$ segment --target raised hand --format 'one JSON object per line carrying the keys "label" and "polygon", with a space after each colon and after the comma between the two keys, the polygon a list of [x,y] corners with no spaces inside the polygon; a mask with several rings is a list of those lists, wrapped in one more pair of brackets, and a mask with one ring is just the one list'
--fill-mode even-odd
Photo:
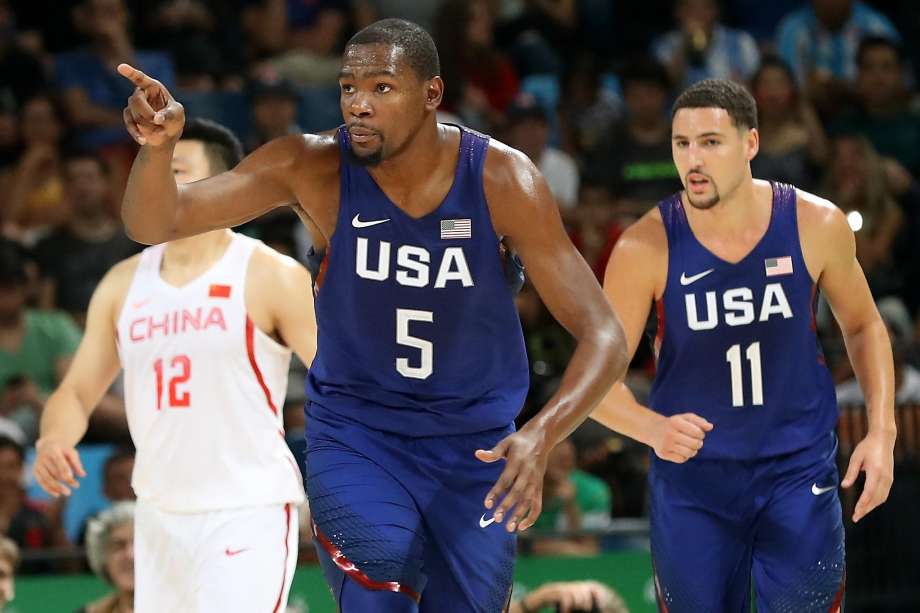
{"label": "raised hand", "polygon": [[659,421],[651,439],[650,444],[659,458],[676,463],[683,463],[695,456],[703,446],[706,433],[712,430],[713,425],[704,418],[692,413],[686,413],[668,417]]}
{"label": "raised hand", "polygon": [[128,100],[128,104],[123,112],[124,123],[129,133],[138,144],[143,145],[159,146],[177,140],[184,126],[185,114],[183,106],[175,100],[163,84],[130,65],[122,63],[117,66],[117,72],[135,85],[135,90]]}

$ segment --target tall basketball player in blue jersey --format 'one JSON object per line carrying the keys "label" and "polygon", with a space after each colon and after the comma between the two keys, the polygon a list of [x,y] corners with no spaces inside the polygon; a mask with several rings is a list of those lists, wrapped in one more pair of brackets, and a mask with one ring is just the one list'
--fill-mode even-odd
{"label": "tall basketball player in blue jersey", "polygon": [[[524,155],[473,131],[437,123],[435,114],[444,90],[433,40],[423,29],[404,20],[383,20],[359,32],[346,46],[340,78],[343,127],[325,134],[286,137],[267,144],[230,171],[198,183],[176,186],[168,162],[184,121],[184,109],[159,82],[124,64],[118,71],[137,86],[124,113],[126,126],[141,148],[133,166],[122,209],[127,229],[137,241],[155,243],[243,222],[284,204],[297,211],[325,256],[315,279],[319,347],[308,381],[306,478],[316,542],[333,593],[343,613],[447,612],[496,613],[508,604],[517,532],[532,525],[540,510],[547,453],[588,415],[626,368],[625,343],[620,325],[588,267],[568,239],[544,178]],[[503,257],[503,242],[519,254],[547,306],[579,342],[556,396],[518,433],[512,425],[529,385],[523,340]]]}
{"label": "tall basketball player in blue jersey", "polygon": [[759,612],[838,612],[842,606],[845,571],[843,528],[835,458],[837,409],[833,385],[816,337],[814,316],[817,291],[829,301],[844,336],[848,353],[868,400],[869,434],[855,449],[842,486],[851,487],[861,470],[866,472],[865,486],[855,509],[854,522],[886,500],[893,478],[894,419],[892,354],[888,337],[855,256],[854,237],[842,212],[829,202],[788,185],[752,179],[750,161],[758,152],[757,112],[753,98],[740,84],[714,79],[691,86],[675,102],[672,113],[672,150],[685,190],[665,200],[625,232],[611,255],[604,282],[606,294],[622,319],[630,353],[635,351],[654,302],[659,325],[655,343],[657,370],[648,408],[640,405],[621,382],[615,386],[592,417],[654,448],[649,476],[652,553],[660,610],[675,613],[748,613],[753,577]]}

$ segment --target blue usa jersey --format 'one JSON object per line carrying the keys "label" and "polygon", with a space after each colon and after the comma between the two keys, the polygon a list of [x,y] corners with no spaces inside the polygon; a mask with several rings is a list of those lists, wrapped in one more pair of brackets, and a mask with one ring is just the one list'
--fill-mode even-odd
{"label": "blue usa jersey", "polygon": [[748,255],[735,265],[718,258],[698,241],[690,228],[679,193],[658,204],[667,235],[669,255],[667,281],[663,298],[657,305],[659,331],[656,338],[657,372],[650,399],[651,406],[665,416],[694,411],[714,424],[698,457],[713,459],[754,459],[773,456],[804,449],[827,437],[836,425],[837,409],[833,384],[824,361],[815,330],[816,287],[806,268],[800,244],[796,212],[796,190],[790,185],[774,183],[771,219],[765,235]]}
{"label": "blue usa jersey", "polygon": [[340,127],[340,202],[337,223],[317,283],[315,307],[318,325],[318,351],[308,377],[307,392],[313,413],[330,412],[372,428],[412,436],[452,435],[485,431],[510,425],[523,404],[527,390],[529,373],[521,327],[483,190],[483,169],[489,138],[462,128],[460,150],[453,185],[437,209],[418,219],[410,217],[386,196],[365,168],[349,160],[347,131]]}

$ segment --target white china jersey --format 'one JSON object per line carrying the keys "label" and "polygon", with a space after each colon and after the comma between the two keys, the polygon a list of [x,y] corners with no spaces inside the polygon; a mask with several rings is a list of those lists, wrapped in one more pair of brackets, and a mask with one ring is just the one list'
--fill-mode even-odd
{"label": "white china jersey", "polygon": [[149,247],[142,254],[117,324],[118,351],[124,371],[126,408],[130,430],[137,452],[132,484],[138,497],[166,511],[195,512],[271,504],[300,503],[304,498],[301,474],[285,442],[281,410],[285,399],[291,351],[257,328],[246,312],[245,283],[249,259],[259,242],[236,233],[221,259],[200,276],[181,287],[171,286],[159,276],[165,244]]}

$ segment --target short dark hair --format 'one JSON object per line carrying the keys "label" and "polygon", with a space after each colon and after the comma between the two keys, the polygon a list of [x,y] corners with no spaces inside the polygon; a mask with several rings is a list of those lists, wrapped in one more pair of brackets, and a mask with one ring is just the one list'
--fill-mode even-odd
{"label": "short dark hair", "polygon": [[199,141],[204,145],[204,152],[209,164],[211,172],[215,174],[234,168],[243,158],[243,148],[240,141],[230,129],[214,121],[201,118],[194,118],[186,121],[180,140]]}
{"label": "short dark hair", "polygon": [[867,53],[874,48],[886,48],[891,50],[895,55],[899,65],[903,65],[904,61],[904,51],[902,46],[895,41],[887,37],[876,35],[870,35],[862,38],[859,44],[856,58],[857,60],[857,66],[861,66]]}
{"label": "short dark hair", "polygon": [[646,56],[640,56],[634,58],[624,65],[619,75],[621,89],[625,91],[630,84],[643,83],[656,85],[666,92],[670,91],[671,87],[671,82],[666,69],[656,59]]}
{"label": "short dark hair", "polygon": [[726,110],[734,125],[740,128],[758,128],[756,102],[748,90],[741,84],[726,79],[707,79],[690,86],[680,94],[674,103],[671,113],[671,121],[679,110],[685,108],[720,108]]}
{"label": "short dark hair", "polygon": [[434,42],[430,34],[422,27],[407,20],[395,18],[389,18],[372,23],[354,35],[346,45],[346,51],[350,46],[368,44],[387,44],[401,48],[404,52],[406,61],[420,79],[428,79],[440,74],[440,63],[438,53]]}
{"label": "short dark hair", "polygon": [[113,451],[105,460],[103,466],[103,475],[104,479],[108,479],[110,471],[114,465],[122,461],[135,459],[136,453],[133,447],[125,446],[120,446]]}
{"label": "short dark hair", "polygon": [[64,169],[74,162],[87,160],[95,163],[103,176],[109,176],[111,170],[109,164],[97,154],[91,151],[83,149],[71,149],[65,151],[62,157],[61,164]]}
{"label": "short dark hair", "polygon": [[25,451],[23,446],[18,442],[9,436],[0,434],[0,450],[7,449],[12,449],[18,455],[20,462],[25,462]]}
{"label": "short dark hair", "polygon": [[28,280],[27,258],[25,250],[20,244],[5,238],[0,238],[0,288],[6,288],[19,287],[26,284]]}

